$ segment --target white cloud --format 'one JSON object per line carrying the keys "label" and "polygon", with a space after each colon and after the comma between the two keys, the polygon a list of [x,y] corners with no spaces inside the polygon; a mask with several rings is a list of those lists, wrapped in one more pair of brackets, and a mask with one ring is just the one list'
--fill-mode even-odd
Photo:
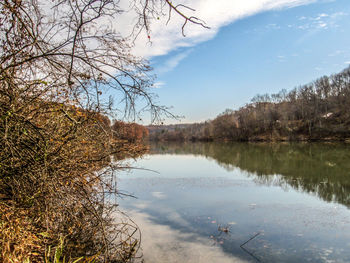
{"label": "white cloud", "polygon": [[[194,11],[180,7],[181,11],[188,16],[195,16],[206,22],[210,29],[207,29],[191,23],[187,23],[185,30],[186,37],[183,37],[181,29],[185,20],[173,12],[169,23],[167,25],[167,8],[164,9],[164,16],[155,18],[150,20],[150,27],[151,31],[149,40],[144,30],[134,42],[134,46],[132,50],[133,54],[147,58],[155,56],[167,54],[182,47],[190,47],[213,38],[221,28],[240,19],[265,11],[285,8],[289,8],[318,1],[319,0],[219,0],[175,0],[174,5],[180,3],[196,10]],[[89,30],[98,32],[105,28],[118,32],[123,36],[129,36],[137,23],[138,16],[131,2],[138,3],[128,0],[121,0],[119,6],[121,10],[129,10],[113,17],[104,17],[98,20]],[[165,72],[174,68],[190,53],[184,52],[175,56],[165,63],[163,70]],[[54,14],[59,15],[63,14],[66,10],[61,10],[56,14],[52,8],[53,3],[49,1],[39,0],[49,20]],[[98,48],[97,43],[87,43],[93,47]],[[279,29],[279,25],[271,24],[270,27]],[[155,1],[155,3],[164,3],[164,1]],[[57,37],[61,37],[58,33]]]}
{"label": "white cloud", "polygon": [[335,13],[328,14],[324,13],[318,14],[317,16],[309,17],[304,17],[306,16],[300,17],[298,19],[299,21],[303,21],[303,24],[295,25],[293,26],[295,27],[302,30],[314,31],[316,30],[317,31],[323,29],[336,28],[340,26],[336,23],[343,17],[348,15],[349,14],[342,12],[337,12]]}
{"label": "white cloud", "polygon": [[191,53],[193,49],[190,49],[178,54],[174,56],[169,59],[162,65],[158,67],[157,73],[164,73],[168,72],[172,70],[184,59]]}
{"label": "white cloud", "polygon": [[313,19],[316,20],[321,20],[322,18],[329,17],[329,15],[324,13],[321,14],[320,14],[315,18]]}
{"label": "white cloud", "polygon": [[278,55],[280,56],[277,56],[278,60],[278,62],[286,62],[286,56],[282,55]]}
{"label": "white cloud", "polygon": [[329,16],[333,19],[335,19],[339,17],[345,16],[349,15],[347,13],[343,12],[337,12],[332,14]]}
{"label": "white cloud", "polygon": [[325,13],[321,13],[320,15],[319,13],[319,17],[328,17],[329,15]]}
{"label": "white cloud", "polygon": [[158,81],[154,83],[153,86],[155,88],[159,89],[163,87],[166,83],[162,81]]}
{"label": "white cloud", "polygon": [[180,2],[195,9],[195,12],[184,9],[184,13],[198,17],[206,22],[211,29],[205,29],[200,26],[188,23],[185,28],[186,38],[182,36],[181,28],[184,21],[180,17],[173,14],[170,22],[166,26],[167,17],[163,17],[158,20],[154,19],[151,23],[151,35],[150,33],[151,44],[149,43],[145,33],[140,35],[136,41],[134,51],[136,55],[149,57],[168,54],[168,53],[181,47],[189,47],[210,39],[216,35],[220,28],[231,23],[238,20],[264,11],[276,9],[289,8],[314,2],[317,0],[252,0],[248,1],[244,0],[184,0]]}
{"label": "white cloud", "polygon": [[346,61],[346,62],[343,63],[346,64],[350,65],[350,61]]}
{"label": "white cloud", "polygon": [[270,30],[276,29],[280,29],[281,27],[279,25],[275,24],[269,24],[265,27],[268,29],[272,29]]}

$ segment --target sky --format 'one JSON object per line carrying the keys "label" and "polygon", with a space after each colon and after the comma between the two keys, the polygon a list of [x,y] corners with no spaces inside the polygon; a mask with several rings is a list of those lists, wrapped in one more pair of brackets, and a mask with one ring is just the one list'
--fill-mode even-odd
{"label": "sky", "polygon": [[[150,43],[141,37],[137,41],[133,52],[148,59],[157,77],[153,92],[159,96],[158,100],[161,105],[172,106],[172,113],[185,117],[180,120],[168,119],[164,123],[185,123],[206,121],[214,118],[228,108],[234,110],[245,105],[257,94],[276,93],[283,89],[290,90],[300,85],[309,83],[319,77],[339,72],[350,65],[350,0],[344,0],[193,0],[181,2],[197,10],[193,13],[204,20],[211,29],[206,29],[196,25],[185,26],[185,38],[181,33],[182,20],[173,14],[171,22],[166,26],[163,18],[151,24]],[[143,124],[148,124],[146,116]]]}

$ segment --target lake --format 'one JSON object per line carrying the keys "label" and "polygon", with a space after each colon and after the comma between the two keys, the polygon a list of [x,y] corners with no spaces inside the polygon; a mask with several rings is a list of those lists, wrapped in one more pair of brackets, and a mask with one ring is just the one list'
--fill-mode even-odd
{"label": "lake", "polygon": [[137,198],[125,197],[119,201],[120,207],[129,214],[140,227],[142,234],[142,251],[145,263],[171,262],[350,262],[350,153],[349,146],[345,144],[321,143],[266,144],[232,143],[160,143],[151,145],[150,153],[131,164],[137,168],[118,177],[119,189],[125,193],[133,195]]}

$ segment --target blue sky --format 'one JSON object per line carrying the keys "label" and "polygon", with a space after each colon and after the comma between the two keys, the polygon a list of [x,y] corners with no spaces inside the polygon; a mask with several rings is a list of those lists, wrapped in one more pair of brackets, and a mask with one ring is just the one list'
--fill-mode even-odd
{"label": "blue sky", "polygon": [[[208,37],[194,40],[190,37],[184,39],[185,43],[177,44],[178,39],[174,40],[174,47],[169,47],[159,52],[150,52],[149,59],[157,76],[155,93],[159,95],[159,100],[162,105],[173,106],[172,113],[185,116],[180,123],[197,122],[212,119],[227,108],[237,109],[249,102],[256,94],[275,93],[283,89],[289,90],[299,85],[307,83],[321,76],[339,72],[350,64],[350,0],[320,1],[300,1],[296,4],[288,5],[288,1],[284,1],[281,5],[268,8],[258,8],[234,18],[229,18],[215,28],[215,32]],[[174,120],[167,120],[166,123],[179,123]],[[162,48],[156,43],[153,49]],[[206,21],[210,27],[212,21]],[[245,3],[241,1],[241,8]]]}

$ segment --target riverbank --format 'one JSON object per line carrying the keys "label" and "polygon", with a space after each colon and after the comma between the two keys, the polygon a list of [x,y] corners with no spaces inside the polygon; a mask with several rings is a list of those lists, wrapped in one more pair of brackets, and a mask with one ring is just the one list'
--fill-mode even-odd
{"label": "riverbank", "polygon": [[[127,246],[122,244],[134,242],[134,238],[126,233],[128,229],[126,224],[114,224],[111,215],[117,206],[106,201],[106,195],[116,195],[120,194],[114,182],[116,173],[127,168],[126,164],[121,164],[121,159],[134,158],[146,152],[148,148],[141,143],[142,127],[120,122],[113,127],[107,117],[98,112],[85,110],[74,106],[48,102],[37,98],[26,108],[20,103],[12,106],[12,111],[7,111],[6,107],[0,107],[0,133],[1,141],[0,164],[0,261],[5,263],[20,262],[101,262],[106,260],[123,262],[134,256],[138,246]],[[121,138],[121,131],[128,135]],[[118,234],[120,239],[115,239]]]}

